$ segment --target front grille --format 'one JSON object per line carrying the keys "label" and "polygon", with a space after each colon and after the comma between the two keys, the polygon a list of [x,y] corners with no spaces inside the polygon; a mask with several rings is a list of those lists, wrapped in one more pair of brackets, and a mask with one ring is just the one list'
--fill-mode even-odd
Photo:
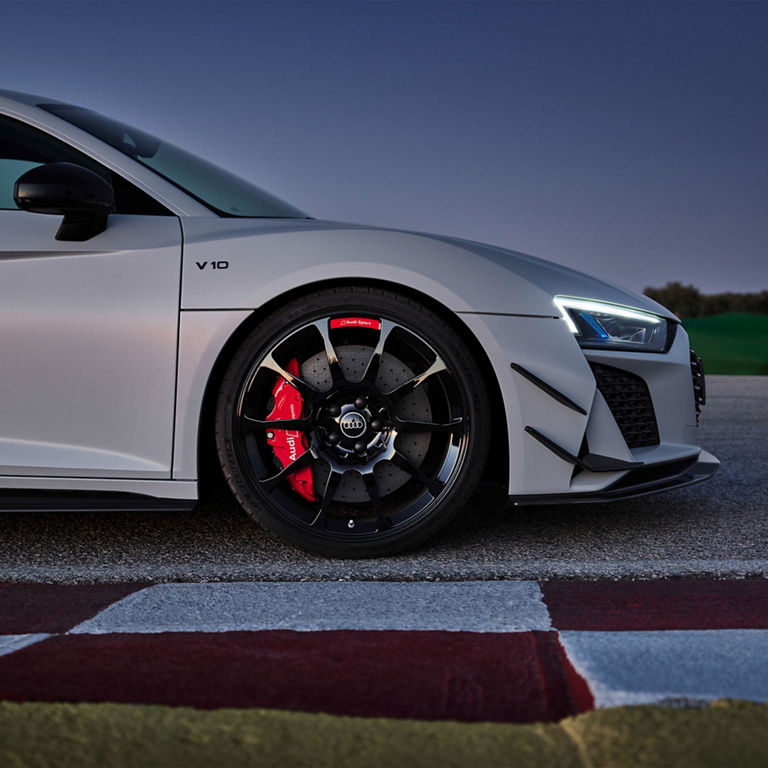
{"label": "front grille", "polygon": [[599,389],[610,409],[628,446],[632,448],[660,444],[660,439],[652,401],[645,381],[640,377],[624,370],[605,365],[592,363],[591,367]]}

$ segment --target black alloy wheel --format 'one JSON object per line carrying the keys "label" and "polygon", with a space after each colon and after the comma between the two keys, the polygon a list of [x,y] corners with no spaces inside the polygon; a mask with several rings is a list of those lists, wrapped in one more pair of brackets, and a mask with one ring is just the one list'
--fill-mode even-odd
{"label": "black alloy wheel", "polygon": [[459,335],[431,310],[401,295],[358,286],[321,291],[289,304],[252,331],[234,357],[224,377],[217,408],[216,430],[217,446],[225,476],[244,509],[261,524],[296,545],[321,554],[345,557],[367,557],[394,553],[418,544],[448,522],[471,492],[483,468],[489,441],[488,400],[478,366]]}

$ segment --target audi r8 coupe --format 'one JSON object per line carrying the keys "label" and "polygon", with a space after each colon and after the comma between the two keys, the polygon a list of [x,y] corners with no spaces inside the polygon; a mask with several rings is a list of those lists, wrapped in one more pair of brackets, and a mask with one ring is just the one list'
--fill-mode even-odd
{"label": "audi r8 coupe", "polygon": [[0,504],[5,510],[191,508],[207,475],[220,471],[245,511],[267,528],[300,547],[330,556],[359,557],[389,554],[414,546],[439,530],[466,503],[484,469],[507,483],[511,500],[519,505],[620,499],[690,484],[711,476],[719,462],[697,445],[697,418],[705,397],[703,371],[676,316],[649,299],[571,269],[489,245],[443,236],[316,220],[259,188],[150,134],[76,105],[0,90],[0,403]]}

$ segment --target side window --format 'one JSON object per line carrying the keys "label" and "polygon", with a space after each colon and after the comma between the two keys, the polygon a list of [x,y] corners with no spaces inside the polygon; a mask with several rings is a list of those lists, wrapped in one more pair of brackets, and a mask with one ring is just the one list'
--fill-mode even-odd
{"label": "side window", "polygon": [[0,210],[19,210],[13,199],[13,188],[16,180],[24,173],[34,167],[50,162],[69,162],[85,167],[101,176],[112,184],[115,194],[115,212],[125,214],[156,215],[172,215],[166,208],[128,181],[106,169],[94,160],[63,142],[39,130],[13,119],[0,116]]}

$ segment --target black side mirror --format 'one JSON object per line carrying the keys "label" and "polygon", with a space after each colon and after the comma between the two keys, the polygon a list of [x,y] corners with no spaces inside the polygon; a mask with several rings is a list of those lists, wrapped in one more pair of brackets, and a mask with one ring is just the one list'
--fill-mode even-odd
{"label": "black side mirror", "polygon": [[100,176],[87,168],[66,162],[58,162],[39,166],[28,171],[14,183],[14,201],[20,209],[30,212],[65,216],[56,235],[58,241],[84,241],[106,230],[108,214],[114,209],[114,192],[110,184]]}

